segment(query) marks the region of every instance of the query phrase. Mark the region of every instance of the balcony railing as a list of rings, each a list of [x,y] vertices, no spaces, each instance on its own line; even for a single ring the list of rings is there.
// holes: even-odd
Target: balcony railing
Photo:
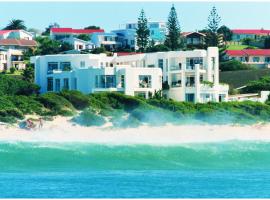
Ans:
[[[181,87],[181,80],[176,80],[178,81],[172,81],[171,83],[171,87]]]
[[[170,70],[173,71],[181,70],[183,68],[180,66],[172,66],[171,65]]]

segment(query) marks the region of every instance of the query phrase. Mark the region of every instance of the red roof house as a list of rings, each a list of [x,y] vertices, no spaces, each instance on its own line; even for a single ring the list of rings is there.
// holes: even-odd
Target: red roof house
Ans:
[[[51,32],[56,34],[59,33],[74,34],[90,34],[99,32],[103,33],[105,31],[102,29],[80,29],[64,28],[51,28]]]
[[[227,50],[226,53],[228,56],[233,57],[241,57],[245,56],[243,57],[252,56],[270,56],[270,49],[244,49],[242,50]]]

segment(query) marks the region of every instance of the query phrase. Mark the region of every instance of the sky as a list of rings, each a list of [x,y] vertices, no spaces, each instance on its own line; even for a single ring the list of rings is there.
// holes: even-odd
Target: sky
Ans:
[[[154,21],[167,21],[168,14],[172,4],[174,4],[176,8],[182,32],[183,31],[193,31],[202,29],[207,26],[207,18],[212,7],[216,6],[218,12],[222,20],[221,25],[225,25],[232,29],[239,28],[270,29],[270,2],[172,2],[87,2],[77,2],[0,2],[0,28],[5,27],[11,19],[23,19],[28,28],[36,28],[43,31],[50,23],[57,22],[62,27],[79,28],[83,28],[90,25],[97,25],[109,32],[120,27],[127,22],[136,22],[141,9],[144,9],[148,19]]]

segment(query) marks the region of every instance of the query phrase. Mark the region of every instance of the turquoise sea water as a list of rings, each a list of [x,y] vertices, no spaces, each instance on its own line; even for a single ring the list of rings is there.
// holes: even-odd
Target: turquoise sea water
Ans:
[[[130,145],[126,146],[100,145],[76,143],[0,143],[0,198],[11,197],[31,197],[44,198],[57,197],[61,198],[122,197],[165,197],[183,197],[191,197],[195,198],[206,197],[251,197],[255,198],[264,197],[270,197],[270,143],[264,142],[246,142],[233,141],[229,142],[197,144],[186,144],[175,146]]]

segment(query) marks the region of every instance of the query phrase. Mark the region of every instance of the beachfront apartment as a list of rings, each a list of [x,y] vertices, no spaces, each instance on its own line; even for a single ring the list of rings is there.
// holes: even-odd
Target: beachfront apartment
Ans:
[[[66,54],[64,55],[51,55],[32,57],[31,61],[35,66],[35,82],[41,86],[41,93],[52,91],[57,92],[64,89],[78,90],[86,94],[96,92],[111,91],[120,92],[129,95],[136,96],[140,96],[147,98],[156,92],[162,89],[162,73],[160,68],[138,68],[116,63],[117,55],[112,56],[108,56],[105,54]]]
[[[75,89],[85,93],[90,93],[104,91],[115,91],[122,92],[129,95],[137,95],[147,98],[157,91],[161,90],[163,85],[164,90],[163,95],[171,99],[178,101],[182,101],[199,102],[203,103],[211,101],[217,102],[222,101],[227,101],[228,95],[228,85],[219,84],[219,73],[218,48],[214,47],[210,47],[206,50],[180,51],[149,53],[118,53],[111,56],[104,54],[78,54],[52,55],[32,57],[31,61],[35,66],[35,80],[37,84],[41,86],[41,93],[49,91],[59,91],[62,89]]]
[[[226,50],[226,55],[225,53],[224,59],[229,60],[237,60],[245,64],[253,65],[259,68],[270,68],[270,50],[268,49],[244,49],[242,50]]]

